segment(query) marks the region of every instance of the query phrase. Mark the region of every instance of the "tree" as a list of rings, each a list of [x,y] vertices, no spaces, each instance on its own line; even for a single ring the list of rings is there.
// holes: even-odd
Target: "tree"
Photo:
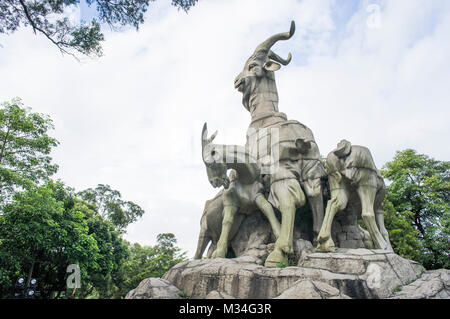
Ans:
[[[57,171],[58,165],[50,163],[52,159],[49,155],[53,147],[58,146],[58,141],[47,134],[48,131],[53,128],[52,120],[46,115],[31,112],[29,108],[25,108],[20,98],[16,98],[9,102],[5,102],[1,104],[0,115],[0,204],[11,198],[12,194],[16,191],[30,186],[31,184],[46,180]]]
[[[384,220],[386,228],[389,234],[389,238],[395,252],[401,256],[415,261],[422,262],[422,257],[424,253],[424,250],[418,236],[419,234],[412,224],[413,213],[409,211],[396,211],[393,205],[389,200],[385,199],[384,206],[385,215]]]
[[[1,296],[8,296],[11,292],[10,288],[18,277],[26,277],[28,283],[32,277],[38,279],[40,295],[44,298],[53,298],[54,294],[66,290],[66,269],[69,264],[79,264],[81,269],[87,273],[98,268],[96,260],[99,259],[99,252],[95,238],[89,232],[87,221],[83,213],[74,208],[73,202],[68,201],[69,197],[63,198],[56,198],[68,192],[61,183],[50,182],[45,185],[37,187],[15,194],[13,201],[4,207],[4,213],[0,218],[0,254],[3,258],[0,262],[0,273],[5,274],[0,277]]]
[[[393,160],[385,165],[381,171],[382,175],[391,182],[387,187],[386,197],[393,207],[393,223],[403,223],[403,226],[397,229],[408,229],[404,236],[411,236],[412,232],[405,222],[413,227],[416,238],[420,244],[421,248],[414,244],[420,252],[420,257],[416,257],[427,269],[450,268],[450,247],[449,243],[450,233],[450,161],[439,161],[422,154],[418,154],[415,150],[409,149],[404,151],[397,152]],[[394,239],[393,244],[400,247],[405,245]],[[402,238],[401,233],[397,238]]]
[[[95,5],[97,12],[97,18],[87,22],[83,20],[80,25],[73,25],[64,13],[66,9],[72,6],[79,5],[80,0],[2,0],[0,4],[0,33],[12,33],[23,27],[31,26],[35,34],[42,34],[62,52],[73,55],[75,51],[87,56],[102,56],[101,42],[105,39],[101,31],[101,23],[106,24],[116,31],[119,26],[129,25],[137,29],[144,21],[144,15],[150,3],[156,0],[83,0],[88,6]],[[186,11],[199,0],[172,0],[172,5]]]
[[[119,297],[120,288],[124,280],[121,270],[129,255],[128,246],[112,223],[95,213],[91,205],[75,197],[73,189],[66,187],[62,182],[51,182],[14,195],[14,201],[4,207],[4,215],[0,217],[0,288],[0,297],[11,296],[15,280],[20,277],[26,277],[28,282],[31,277],[36,278],[39,284],[38,289],[41,298],[86,298],[90,296],[101,298]],[[81,271],[81,289],[74,290],[66,288],[67,268],[71,264],[78,264]]]
[[[160,277],[176,264],[186,260],[186,253],[181,251],[179,247],[175,246],[176,242],[175,236],[170,233],[164,233],[157,236],[157,245],[153,246],[142,246],[136,243],[129,246],[130,255],[128,259],[124,264],[123,269],[123,276],[125,280],[122,287],[122,296],[125,296],[127,292],[137,287],[142,280],[151,277]]]
[[[144,214],[144,210],[136,204],[130,201],[124,201],[121,199],[121,195],[119,191],[111,189],[109,185],[100,184],[94,189],[87,189],[78,193],[78,196],[89,203],[95,205],[95,211],[105,218],[112,222],[118,230],[123,230],[131,223],[135,221]]]
[[[186,253],[182,252],[180,248],[174,245],[178,242],[177,241],[173,233],[165,233],[157,235],[157,245],[153,247],[155,252],[155,257],[153,261],[156,271],[155,276],[160,277],[172,267],[176,264],[186,259]]]
[[[121,269],[123,264],[127,259],[129,255],[128,246],[126,242],[122,239],[121,234],[112,223],[96,213],[92,205],[75,197],[75,208],[84,214],[87,222],[88,232],[96,241],[98,250],[98,254],[94,264],[85,266],[82,273],[82,288],[74,292],[68,292],[68,296],[85,299],[89,297],[104,298],[119,298],[119,288],[124,280],[121,276]],[[95,265],[94,268],[89,266]]]

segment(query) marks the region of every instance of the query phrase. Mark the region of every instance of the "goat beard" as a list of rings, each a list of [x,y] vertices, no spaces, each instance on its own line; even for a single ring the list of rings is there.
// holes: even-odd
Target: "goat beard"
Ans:
[[[245,98],[245,96],[242,100],[242,103],[246,110],[249,111],[250,111],[249,102],[249,98]]]
[[[251,93],[250,95],[250,90],[247,90],[243,92],[243,96],[242,101],[243,106],[250,112],[250,99]]]

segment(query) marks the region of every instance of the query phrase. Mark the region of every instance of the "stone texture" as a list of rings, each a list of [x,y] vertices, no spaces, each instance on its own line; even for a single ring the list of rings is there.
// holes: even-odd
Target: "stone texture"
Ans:
[[[393,299],[450,299],[450,270],[443,269],[426,272],[420,264],[406,259],[387,251],[362,249],[340,249],[334,253],[306,253],[300,259],[297,267],[275,268],[267,268],[257,263],[261,259],[253,256],[242,256],[238,258],[226,259],[221,258],[187,261],[176,265],[164,275],[164,279],[152,278],[143,280],[138,287],[127,294],[126,299],[180,299],[179,293],[181,288],[187,298],[202,299],[245,299],[249,298],[308,299],[386,298]],[[261,245],[258,250],[269,251],[268,245]]]
[[[181,299],[179,295],[179,290],[168,281],[160,278],[148,278],[141,281],[137,288],[136,288],[127,293],[125,299]]]
[[[339,297],[362,298],[386,298],[391,296],[396,288],[414,280],[418,277],[418,266],[388,251],[361,249],[340,249],[334,253],[305,253],[298,263],[298,267],[274,268],[267,268],[255,262],[259,258],[248,256],[242,256],[238,258],[226,259],[220,258],[208,260],[195,260],[178,264],[166,273],[163,278],[185,292],[188,298],[204,298],[212,291],[217,291],[239,299],[254,298],[273,298],[299,294],[295,285],[307,285],[311,288],[311,283],[299,283],[299,281],[310,281],[317,287],[316,282],[320,282],[339,290]],[[336,297],[338,295],[331,293],[322,296]],[[313,299],[314,290],[309,289]],[[293,288],[291,292],[286,290]]]
[[[262,266],[267,257],[274,250],[274,240],[269,223],[261,213],[257,212],[246,217],[242,223],[236,235],[231,242],[231,247],[237,258],[235,259],[241,262],[247,260],[251,263],[255,263]],[[294,254],[292,257],[292,263],[296,264],[302,255],[313,252],[314,250],[313,246],[308,239],[308,234],[304,232],[299,228],[294,229],[294,238],[293,242]]]
[[[339,290],[325,283],[319,281],[303,280],[299,280],[293,284],[291,288],[286,289],[284,292],[274,299],[352,299],[344,294],[341,294]]]
[[[362,229],[358,225],[358,219],[361,210],[361,206],[357,199],[359,199],[351,193],[351,201],[346,209],[337,213],[332,223],[331,236],[336,246],[336,247],[353,249],[360,248],[371,248],[373,244],[371,243],[369,234],[369,245],[366,244],[366,235]]]
[[[391,299],[450,299],[450,270],[444,269],[439,270],[427,271],[417,280],[407,285],[400,288],[401,290],[394,293]]]
[[[294,232],[294,239],[293,244],[295,259],[294,257],[294,262],[298,262],[301,258],[307,254],[314,252],[314,248],[310,241],[300,238],[296,238],[295,235],[296,235]]]
[[[249,250],[254,249],[259,250],[261,245],[264,245],[274,241],[274,238],[272,234],[272,230],[266,218],[259,212],[256,212],[246,217],[239,228],[238,232],[231,242],[231,246],[236,256],[240,256],[245,255],[245,252]]]
[[[235,299],[235,298],[225,293],[216,291],[217,290],[214,290],[209,293],[208,294],[205,298],[206,299]]]
[[[423,274],[425,270],[423,266],[419,263],[415,261],[409,260],[408,260],[410,263],[413,270],[417,277],[419,277]]]

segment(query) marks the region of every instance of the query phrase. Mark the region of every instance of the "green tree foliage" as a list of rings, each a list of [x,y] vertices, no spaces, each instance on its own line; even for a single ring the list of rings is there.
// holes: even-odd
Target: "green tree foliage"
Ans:
[[[91,205],[75,197],[73,190],[64,186],[61,182],[50,182],[46,184],[20,193],[16,193],[13,202],[5,206],[4,213],[0,218],[0,295],[4,297],[11,295],[15,280],[20,277],[31,278],[37,278],[39,285],[38,290],[42,298],[85,298],[89,296],[94,296],[100,298],[110,298],[119,297],[119,288],[124,280],[121,276],[122,266],[129,255],[128,246],[112,223],[96,213]],[[76,264],[80,265],[82,288],[77,290],[67,290],[66,283],[67,275],[66,271],[69,264]]]
[[[89,56],[102,56],[101,42],[105,39],[101,31],[101,24],[106,24],[116,31],[119,26],[131,26],[137,29],[144,21],[144,15],[150,3],[156,0],[83,0],[88,6],[95,5],[97,13],[97,18],[90,21],[85,21],[75,26],[64,13],[68,7],[79,5],[80,0],[1,0],[0,5],[0,33],[10,34],[22,27],[30,26],[35,34],[39,33],[46,37],[50,42],[57,46],[62,53],[67,53],[73,55],[74,51]],[[173,5],[186,11],[198,1],[196,0],[172,0]]]
[[[1,104],[0,113],[0,204],[10,198],[15,191],[28,187],[34,183],[48,179],[53,174],[57,171],[58,166],[51,163],[51,158],[49,155],[53,147],[58,146],[58,141],[47,134],[48,130],[53,129],[52,119],[45,115],[31,112],[30,108],[26,108],[18,97],[9,102],[5,102]]]
[[[43,298],[51,298],[57,292],[65,290],[65,284],[66,269],[69,264],[79,264],[85,273],[99,268],[97,261],[99,257],[99,252],[95,238],[90,234],[86,217],[66,198],[57,198],[62,194],[66,193],[62,184],[50,182],[48,184],[15,194],[13,202],[5,206],[4,213],[0,218],[0,253],[5,259],[8,264],[4,265],[2,260],[1,272],[6,275],[1,277],[0,287],[4,288],[13,286],[14,281],[19,277],[24,277],[29,280],[32,276],[38,279],[40,292]],[[1,291],[2,295],[8,294],[8,291]]]
[[[130,201],[122,201],[120,191],[114,190],[108,185],[99,184],[95,189],[89,189],[79,192],[78,196],[87,202],[94,205],[96,212],[113,223],[118,230],[123,230],[131,223],[135,221],[144,214],[144,210],[136,204]]]
[[[136,288],[143,279],[151,277],[160,277],[176,264],[186,260],[186,253],[181,251],[181,249],[175,245],[177,242],[174,235],[170,233],[165,233],[157,235],[157,244],[154,246],[142,246],[136,243],[129,246],[130,256],[123,266],[123,276],[125,279],[122,288],[122,296],[132,289]]]
[[[422,262],[423,248],[418,237],[418,232],[412,224],[413,213],[408,211],[396,211],[393,205],[389,200],[385,199],[384,203],[385,219],[385,225],[388,231],[390,240],[394,250],[396,253],[406,258],[420,262]]]
[[[415,150],[409,149],[404,151],[397,152],[393,160],[385,165],[381,171],[382,175],[391,182],[387,187],[386,198],[392,205],[387,214],[387,224],[390,229],[391,240],[396,248],[401,252],[422,263],[427,269],[450,268],[450,162],[444,161],[439,161],[422,154],[418,154]],[[413,237],[417,238],[416,242]]]
[[[97,244],[98,252],[98,256],[95,261],[98,266],[96,269],[89,270],[82,274],[82,288],[75,295],[76,298],[85,298],[89,297],[104,298],[116,298],[120,297],[119,290],[124,280],[121,275],[121,271],[123,264],[129,256],[128,246],[126,242],[122,239],[121,234],[110,221],[104,219],[102,216],[98,215],[90,204],[80,199],[75,199],[76,207],[84,213],[87,219],[88,233],[93,236]]]

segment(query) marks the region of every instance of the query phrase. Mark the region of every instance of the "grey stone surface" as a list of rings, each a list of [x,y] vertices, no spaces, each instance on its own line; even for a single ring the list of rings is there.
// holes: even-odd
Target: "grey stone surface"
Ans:
[[[292,296],[299,294],[299,288],[295,288],[296,283],[301,286],[306,285],[312,288],[311,281],[317,289],[317,281],[332,287],[340,291],[338,295],[331,292],[327,295],[319,294],[319,296],[361,298],[386,298],[391,296],[396,288],[417,279],[419,273],[414,269],[418,266],[388,251],[363,249],[340,249],[334,253],[306,253],[301,258],[297,267],[273,268],[268,268],[256,263],[257,258],[249,256],[242,256],[238,258],[220,258],[188,261],[177,265],[167,272],[163,278],[185,292],[188,298],[204,298],[212,291],[217,291],[239,299],[252,298],[270,298]],[[314,290],[310,289],[311,298],[315,297]],[[311,282],[299,284],[298,280]]]
[[[275,241],[270,225],[266,218],[260,212],[255,212],[255,213],[246,217],[242,223],[236,235],[231,242],[231,246],[236,256],[249,255],[254,255],[261,256],[259,251],[266,249],[266,245]]]
[[[134,289],[127,293],[125,299],[181,299],[179,295],[180,290],[173,286],[169,281],[159,278],[149,278],[142,280],[138,287]]]
[[[419,263],[415,261],[409,260],[408,260],[410,263],[413,270],[417,277],[419,277],[423,274],[425,270],[423,266]]]
[[[439,270],[427,271],[417,280],[409,284],[402,287],[399,287],[400,291],[395,292],[391,299],[450,299],[450,270],[446,269],[441,269]]]
[[[209,293],[208,294],[205,298],[206,299],[235,299],[235,298],[225,293],[216,291],[217,290],[214,290]]]
[[[332,286],[325,283],[319,281],[305,280],[299,280],[277,297],[273,299],[352,299],[345,295],[340,293],[338,289]]]
[[[295,255],[294,262],[298,262],[301,258],[307,254],[314,252],[314,248],[310,241],[302,239],[303,238],[295,238],[294,236],[294,253]]]

